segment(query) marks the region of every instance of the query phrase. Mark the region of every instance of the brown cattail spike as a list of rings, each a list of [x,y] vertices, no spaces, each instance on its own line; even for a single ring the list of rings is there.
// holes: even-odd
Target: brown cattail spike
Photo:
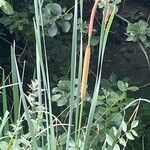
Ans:
[[[81,89],[81,100],[83,100],[84,99],[86,95],[87,83],[89,71],[89,67],[90,61],[91,50],[89,45],[86,46],[84,61],[83,68],[82,78]]]

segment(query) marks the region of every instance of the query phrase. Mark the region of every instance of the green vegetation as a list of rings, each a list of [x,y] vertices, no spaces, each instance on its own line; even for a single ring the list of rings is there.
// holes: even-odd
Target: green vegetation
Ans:
[[[66,1],[34,0],[33,4],[25,0],[21,4],[16,2],[8,2],[4,0],[0,0],[0,7],[2,10],[2,15],[0,18],[0,22],[15,38],[11,44],[10,51],[10,70],[0,65],[0,78],[1,82],[0,89],[0,103],[2,104],[0,112],[0,150],[94,150],[98,149],[103,150],[114,150],[137,149],[137,140],[141,141],[138,146],[143,150],[148,148],[146,141],[150,136],[146,133],[150,123],[144,124],[149,116],[150,106],[150,100],[147,98],[140,98],[135,95],[140,91],[140,87],[130,84],[130,78],[126,77],[121,80],[116,74],[112,73],[106,78],[102,77],[104,66],[104,57],[111,32],[116,16],[127,23],[127,41],[137,42],[145,56],[147,63],[150,69],[149,59],[147,50],[149,47],[150,28],[148,22],[141,20],[135,23],[131,23],[122,17],[116,14],[119,9],[117,5],[122,1],[118,0],[106,0],[101,1],[97,0],[91,4],[92,8],[90,13],[91,17],[84,19],[84,10],[85,0]],[[90,65],[92,65],[92,48],[97,46],[97,60],[93,63],[96,67],[92,81],[92,86],[90,83]],[[101,18],[98,22],[98,27],[95,26],[96,12],[101,13]],[[20,42],[25,46],[24,50],[16,44]],[[19,49],[23,50],[18,58]],[[5,32],[0,34],[5,37]],[[66,6],[72,7],[69,10]],[[19,8],[23,8],[23,11]]]

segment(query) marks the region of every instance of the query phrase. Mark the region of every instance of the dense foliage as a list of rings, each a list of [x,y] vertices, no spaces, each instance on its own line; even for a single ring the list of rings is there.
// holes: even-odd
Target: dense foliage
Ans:
[[[150,32],[149,17],[147,20],[143,18],[133,22],[126,19],[118,14],[120,8],[125,7],[126,1],[116,0],[109,0],[105,3],[102,1],[98,3],[97,13],[94,17],[96,21],[92,30],[92,37],[89,36],[90,20],[91,11],[94,1],[89,2],[80,0],[71,1],[63,0],[58,1],[44,0],[35,0],[34,3],[27,0],[19,1],[14,1],[0,0],[1,15],[0,16],[0,25],[2,29],[0,32],[0,38],[11,45],[11,53],[8,58],[9,62],[8,68],[0,63],[1,76],[0,77],[1,83],[0,87],[1,93],[0,102],[2,105],[0,123],[0,150],[23,150],[28,149],[51,150],[87,150],[93,150],[100,149],[105,150],[144,149],[148,149],[149,145],[150,117],[150,105],[149,97],[139,98],[138,94],[142,88],[138,85],[132,86],[132,80],[127,76],[123,79],[113,73],[109,74],[107,73],[105,78],[101,79],[102,70],[105,70],[104,57],[105,50],[107,46],[111,49],[111,41],[113,41],[113,36],[107,37],[114,33],[116,22],[113,22],[115,17],[124,24],[123,29],[126,41],[135,42],[140,48],[146,63],[150,67],[149,57],[150,39]],[[92,54],[91,57],[99,58],[89,65],[96,66],[93,70],[87,70],[90,76],[87,88],[86,96],[80,102],[80,89],[83,78],[82,73],[82,65],[85,61],[83,58],[86,45],[91,47],[96,54]],[[143,86],[148,88],[149,83]],[[91,9],[86,12],[86,7]],[[106,45],[109,40],[110,42]]]

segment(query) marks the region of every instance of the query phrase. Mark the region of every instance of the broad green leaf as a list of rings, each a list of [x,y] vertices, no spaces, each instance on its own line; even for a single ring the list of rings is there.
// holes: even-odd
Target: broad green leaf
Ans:
[[[68,103],[69,95],[64,95],[66,96],[62,96],[57,102],[57,106],[60,106],[58,107],[66,105],[67,101]]]
[[[117,85],[120,91],[125,92],[127,91],[128,87],[124,82],[120,81],[118,81]]]
[[[69,22],[67,21],[63,21],[58,24],[61,26],[63,32],[67,33],[70,29],[71,26]]]
[[[14,11],[11,5],[6,1],[5,0],[5,4],[1,6],[2,11],[7,14],[10,15],[14,14]]]
[[[133,135],[129,132],[127,132],[126,135],[127,139],[131,140],[135,140],[134,139]]]
[[[116,128],[117,127],[112,127],[114,135],[115,137],[117,135],[118,131]]]
[[[91,44],[92,46],[96,46],[99,42],[99,36],[92,36],[91,40]]]
[[[118,4],[122,1],[120,0],[115,0],[111,3],[114,5]]]
[[[146,35],[140,35],[140,37],[139,37],[142,42],[146,41],[147,39]],[[145,32],[145,34],[146,34],[146,33]]]
[[[111,113],[108,121],[110,122],[114,122],[116,125],[120,125],[121,121],[123,116],[119,113],[113,112],[115,113]]]
[[[106,143],[107,141],[108,145],[112,145],[113,144],[113,140],[107,133],[106,135]]]
[[[62,18],[65,20],[70,20],[73,16],[73,14],[71,13],[67,14]]]
[[[52,96],[52,101],[56,101],[55,102],[59,100],[62,96],[61,94],[57,94]]]
[[[118,144],[115,144],[114,148],[112,149],[115,150],[120,150],[120,148]]]
[[[60,5],[57,3],[51,3],[50,6],[51,12],[57,15],[62,13],[62,9]]]
[[[134,37],[129,35],[127,39],[125,40],[129,41],[133,41],[133,39]]]
[[[3,141],[1,142],[0,143],[0,150],[6,150],[8,147],[8,143],[4,141]]]
[[[52,89],[52,94],[63,93],[63,90],[59,89],[61,88],[56,87]]]
[[[55,36],[57,33],[58,32],[57,25],[55,23],[51,25],[50,26],[48,30],[48,32],[50,36],[51,37]]]
[[[125,147],[126,145],[126,141],[122,138],[120,138],[119,141],[119,143]]]
[[[5,6],[5,0],[0,0],[0,6],[1,8],[4,4]]]
[[[60,80],[57,85],[59,88],[65,91],[69,91],[70,89],[70,81],[68,80]]]
[[[139,123],[139,121],[137,120],[133,120],[131,124],[131,129],[137,127]]]
[[[135,130],[131,130],[132,134],[137,137],[138,137],[138,135],[136,131]]]

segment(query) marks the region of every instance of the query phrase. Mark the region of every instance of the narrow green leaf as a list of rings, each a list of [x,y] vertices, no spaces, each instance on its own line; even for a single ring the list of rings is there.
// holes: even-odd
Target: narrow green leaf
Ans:
[[[137,120],[133,120],[131,124],[131,129],[137,127],[139,123],[139,121]]]
[[[114,148],[112,149],[115,150],[120,150],[120,148],[118,144],[115,144]]]
[[[129,132],[127,132],[126,135],[127,139],[131,140],[135,140],[134,139],[133,135]]]
[[[9,113],[10,112],[6,111],[3,118],[1,123],[0,126],[0,137],[2,137],[2,133],[6,123],[8,119]]]
[[[126,147],[126,141],[122,138],[120,138],[119,141],[119,143],[125,147]]]
[[[135,86],[131,86],[133,87],[129,87],[128,90],[134,92],[139,90],[139,88]]]
[[[122,129],[126,134],[127,129],[127,125],[124,120],[122,123]]]
[[[106,136],[106,143],[107,141],[108,145],[112,145],[113,143],[113,138],[111,138],[111,135],[110,137],[107,133]]]
[[[137,137],[138,137],[138,135],[136,131],[135,130],[131,130],[132,134]]]

